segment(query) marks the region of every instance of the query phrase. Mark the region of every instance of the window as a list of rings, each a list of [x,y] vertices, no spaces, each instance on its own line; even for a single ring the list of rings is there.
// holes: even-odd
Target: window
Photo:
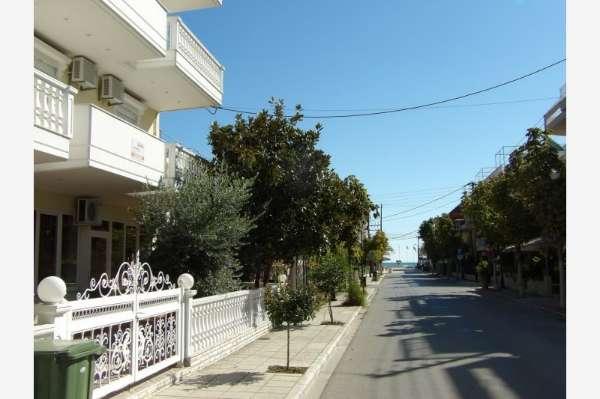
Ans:
[[[56,261],[57,253],[58,231],[58,219],[57,215],[39,214],[39,232],[38,269],[38,282],[44,278],[56,274]]]
[[[132,96],[124,92],[123,97],[123,103],[121,104],[111,106],[111,112],[117,116],[137,126],[140,125],[142,116],[145,112],[146,106]]]
[[[34,51],[34,64],[35,68],[41,71],[54,78],[58,78],[58,67],[50,60],[38,51]]]
[[[34,36],[34,65],[36,69],[56,79],[61,80],[61,76],[72,60],[60,51]]]
[[[126,103],[113,106],[113,113],[123,119],[135,125],[139,125],[139,116],[135,108]]]
[[[126,231],[125,255],[127,261],[131,261],[136,258],[137,248],[137,227],[133,226],[127,226]]]
[[[123,223],[117,222],[112,222],[112,234],[111,275],[114,277],[116,274],[120,265],[125,261],[125,227]]]
[[[62,232],[61,255],[61,278],[67,283],[76,283],[77,279],[77,262],[78,234],[77,226],[75,225],[73,216],[69,215],[62,215]]]

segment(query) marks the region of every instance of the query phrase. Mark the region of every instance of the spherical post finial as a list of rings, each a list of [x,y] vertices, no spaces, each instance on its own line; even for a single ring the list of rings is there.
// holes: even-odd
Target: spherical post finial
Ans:
[[[50,304],[54,304],[59,303],[63,301],[67,291],[65,282],[60,278],[56,276],[48,276],[41,281],[38,285],[37,290],[38,297],[44,302]]]
[[[191,290],[194,285],[194,278],[191,274],[187,273],[182,273],[178,278],[177,282],[179,286],[187,290]]]

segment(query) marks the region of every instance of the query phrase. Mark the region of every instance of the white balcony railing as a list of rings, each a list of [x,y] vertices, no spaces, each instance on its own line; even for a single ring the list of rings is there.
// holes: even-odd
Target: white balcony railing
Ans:
[[[196,69],[202,73],[213,86],[221,92],[223,91],[223,76],[224,68],[216,59],[185,25],[178,16],[174,17],[169,17],[169,27],[168,31],[169,35],[169,50],[175,50],[184,56]]]
[[[61,82],[54,78],[38,70],[34,70],[34,125],[41,128],[65,137],[71,138],[73,134],[73,100],[77,90],[71,86]]]

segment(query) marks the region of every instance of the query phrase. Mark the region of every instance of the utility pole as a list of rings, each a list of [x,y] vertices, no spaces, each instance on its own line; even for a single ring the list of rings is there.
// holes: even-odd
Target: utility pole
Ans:
[[[382,231],[383,217],[383,205],[381,202],[380,207],[380,231]]]

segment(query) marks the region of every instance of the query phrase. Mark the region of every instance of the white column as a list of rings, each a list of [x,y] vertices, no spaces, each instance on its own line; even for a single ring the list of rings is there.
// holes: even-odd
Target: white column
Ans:
[[[183,330],[183,346],[182,361],[179,365],[186,366],[191,366],[191,359],[193,355],[191,346],[192,326],[192,301],[197,292],[198,291],[192,289],[194,282],[194,277],[187,273],[181,274],[178,279],[178,284],[182,291],[182,320],[181,327]]]
[[[38,319],[38,324],[53,324],[54,327],[53,338],[66,340],[71,338],[70,326],[72,318],[71,304],[65,300],[66,290],[66,285],[63,280],[56,276],[50,276],[43,279],[38,285],[37,290],[38,296],[43,302],[35,305],[35,313]]]

